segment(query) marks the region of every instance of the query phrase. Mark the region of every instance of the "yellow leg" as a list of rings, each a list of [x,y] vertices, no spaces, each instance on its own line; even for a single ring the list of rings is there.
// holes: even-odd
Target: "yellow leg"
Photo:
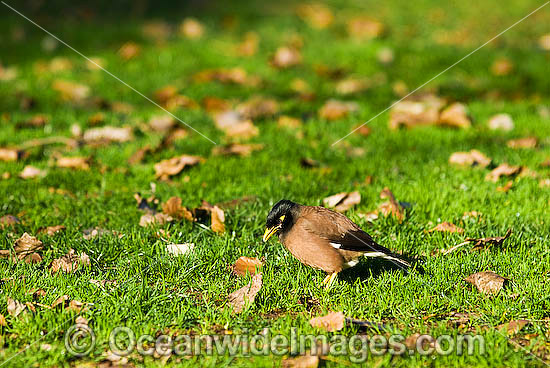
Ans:
[[[331,274],[326,276],[324,280],[323,279],[323,283],[325,286],[325,290],[328,290],[331,286],[331,285],[336,277],[338,273],[336,272],[335,272]]]

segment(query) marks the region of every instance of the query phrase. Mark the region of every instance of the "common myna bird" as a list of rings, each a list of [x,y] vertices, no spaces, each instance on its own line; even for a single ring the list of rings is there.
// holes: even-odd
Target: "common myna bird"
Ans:
[[[301,205],[288,200],[281,200],[273,206],[267,217],[263,241],[266,242],[273,234],[278,233],[281,243],[302,263],[329,273],[323,282],[328,290],[338,272],[356,265],[360,256],[384,258],[391,261],[403,268],[411,267],[409,263],[386,248],[378,244],[365,232],[357,225],[344,215],[322,207]]]

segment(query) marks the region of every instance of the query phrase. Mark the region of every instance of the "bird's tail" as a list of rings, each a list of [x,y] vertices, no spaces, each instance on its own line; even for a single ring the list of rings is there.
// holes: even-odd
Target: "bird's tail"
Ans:
[[[380,258],[386,259],[393,262],[395,264],[396,264],[402,268],[407,269],[411,267],[410,263],[399,256],[395,254],[388,251],[389,252],[382,252],[378,251],[376,252],[367,252],[363,254],[363,255],[367,257]]]

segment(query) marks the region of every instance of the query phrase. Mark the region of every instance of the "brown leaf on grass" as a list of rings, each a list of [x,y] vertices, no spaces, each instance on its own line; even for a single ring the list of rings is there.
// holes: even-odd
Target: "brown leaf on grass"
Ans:
[[[27,165],[19,175],[20,178],[25,179],[32,179],[46,176],[47,172],[46,170],[42,170],[33,166],[29,165]]]
[[[249,86],[254,87],[258,85],[261,81],[259,77],[255,76],[251,76],[243,69],[239,67],[227,69],[223,68],[217,69],[204,70],[194,75],[193,78],[196,82],[202,82],[217,81],[226,84],[233,84]]]
[[[4,326],[3,327],[7,326],[7,322],[5,318],[1,313],[0,315],[0,326]]]
[[[498,114],[491,117],[488,122],[488,127],[492,130],[497,130],[510,131],[514,129],[514,123],[512,117],[508,114]]]
[[[71,157],[58,157],[56,162],[56,166],[62,168],[78,169],[83,170],[88,170],[90,167],[89,163],[90,159],[86,157],[76,156]]]
[[[178,175],[186,166],[193,166],[205,161],[202,157],[198,156],[184,155],[180,155],[182,156],[177,156],[170,159],[164,160],[154,165],[156,177],[166,181],[170,176]]]
[[[41,114],[37,114],[22,122],[17,125],[20,126],[33,128],[42,127],[48,123],[49,119],[46,115]]]
[[[471,122],[467,115],[467,110],[465,105],[461,103],[455,102],[443,110],[440,115],[438,125],[442,125],[447,126],[459,128],[468,128],[471,126]]]
[[[165,105],[167,101],[171,99],[177,95],[178,91],[176,87],[171,85],[167,85],[153,92],[153,99],[162,105]]]
[[[347,23],[347,31],[350,36],[362,40],[368,40],[373,39],[382,35],[385,29],[384,25],[380,22],[376,20],[370,18],[366,16],[361,16],[350,19]]]
[[[14,250],[16,254],[19,259],[23,259],[43,249],[43,245],[41,241],[25,232],[21,237],[16,240],[14,246]]]
[[[474,285],[481,292],[487,294],[496,294],[508,283],[508,279],[501,276],[492,271],[482,271],[469,276],[464,280]]]
[[[271,98],[265,98],[260,96],[256,96],[249,99],[249,100],[238,105],[236,109],[239,114],[246,119],[254,119],[262,117],[268,117],[273,115],[278,112],[279,108],[277,101]]]
[[[8,296],[7,303],[7,308],[8,314],[14,317],[17,317],[20,313],[24,311],[26,307],[25,304],[22,303],[9,297]]]
[[[194,243],[184,243],[180,244],[168,243],[170,244],[166,244],[166,249],[169,254],[176,256],[184,255],[190,252],[194,247]]]
[[[204,25],[196,19],[191,17],[184,19],[179,28],[180,34],[189,39],[197,39],[202,37],[204,33]]]
[[[243,119],[241,115],[235,111],[224,111],[226,112],[217,113],[214,117],[215,122],[217,127],[225,132],[226,135],[231,138],[248,139],[258,135],[260,130],[253,124],[251,120],[247,119]]]
[[[76,271],[82,266],[86,266],[90,265],[90,260],[87,254],[83,252],[79,255],[75,253],[74,249],[71,248],[67,254],[59,258],[53,260],[50,266],[51,273],[55,273],[61,270],[66,273],[71,273]]]
[[[105,143],[105,144],[113,142],[127,142],[133,139],[132,128],[128,127],[122,127],[104,126],[104,127],[88,129],[88,130],[84,132],[83,139],[85,143],[95,143],[93,144]]]
[[[48,236],[52,236],[57,233],[61,231],[66,229],[67,228],[63,225],[57,225],[55,226],[50,226],[43,228],[42,228],[37,232],[40,233],[44,233],[48,235]]]
[[[57,80],[53,82],[52,89],[58,92],[63,100],[75,103],[81,103],[89,97],[90,93],[90,88],[85,85],[69,81],[63,80]]]
[[[148,123],[149,125],[154,131],[164,133],[168,132],[174,128],[176,124],[176,120],[171,116],[167,114],[163,114],[161,115],[155,115],[151,117]]]
[[[535,148],[537,145],[537,138],[535,137],[526,137],[524,138],[514,139],[510,140],[507,142],[507,146],[514,149],[527,148]]]
[[[326,207],[331,208],[339,212],[344,212],[348,210],[354,206],[360,203],[361,199],[360,193],[356,191],[349,193],[345,192],[340,193],[327,197],[323,199],[323,203]]]
[[[141,46],[134,42],[130,41],[123,44],[118,51],[118,55],[124,60],[127,61],[132,59],[138,56],[141,52]]]
[[[320,117],[329,120],[335,120],[340,119],[346,117],[349,113],[357,111],[359,108],[358,104],[354,102],[345,102],[337,100],[330,99],[320,108],[318,113]]]
[[[140,148],[136,151],[129,157],[127,161],[129,165],[135,165],[141,162],[142,162],[146,155],[152,151],[151,147],[148,145],[145,146]]]
[[[177,219],[179,219],[183,218],[184,212],[184,208],[182,205],[182,201],[180,197],[172,196],[174,197],[169,198],[162,206],[162,212],[167,215]]]
[[[456,152],[452,154],[449,158],[449,163],[458,165],[467,166],[474,166],[487,167],[491,163],[491,159],[489,158],[479,151],[474,149],[468,152]]]
[[[324,316],[312,318],[309,322],[311,326],[315,327],[320,328],[327,331],[332,332],[341,330],[344,326],[346,320],[345,315],[341,312],[331,312]]]
[[[433,125],[438,123],[440,115],[439,111],[445,104],[445,100],[434,95],[425,95],[419,101],[409,100],[400,101],[390,109],[389,128],[394,130],[404,126],[408,128],[425,125]]]
[[[548,178],[544,179],[541,179],[539,182],[539,187],[542,188],[546,188],[550,187],[550,179]],[[0,221],[0,228],[1,226],[1,219]]]
[[[228,303],[232,308],[234,313],[241,313],[244,309],[247,303],[252,304],[254,301],[257,294],[262,286],[262,274],[258,273],[253,276],[250,283],[228,295]]]
[[[215,232],[221,234],[225,232],[225,227],[224,223],[225,219],[224,211],[217,206],[213,206],[211,209],[211,229]]]
[[[257,51],[259,42],[259,37],[256,32],[250,31],[245,34],[243,39],[241,43],[237,47],[237,53],[241,56],[245,56],[247,57],[255,55]]]
[[[217,113],[230,110],[231,108],[231,103],[227,100],[212,96],[207,96],[202,99],[201,103],[204,109],[205,110],[210,113]]]
[[[262,261],[256,258],[246,257],[242,256],[237,259],[232,268],[233,273],[238,276],[245,276],[247,273],[254,274],[261,272],[261,269],[263,265]]]
[[[490,246],[501,246],[506,239],[511,235],[512,231],[511,229],[508,229],[505,235],[503,236],[492,237],[478,238],[466,238],[465,241],[468,242],[474,242],[473,249],[476,250]]]
[[[514,176],[520,173],[522,167],[518,166],[512,166],[506,163],[503,163],[494,169],[489,173],[486,175],[485,180],[494,182],[496,183],[502,175],[503,176]]]
[[[286,358],[282,360],[281,364],[282,368],[317,368],[321,359],[316,355],[305,354],[307,355],[301,355],[299,356]]]
[[[9,227],[14,225],[20,223],[20,219],[15,216],[8,214],[1,217],[0,218],[0,229],[4,229],[5,227]]]
[[[278,48],[273,56],[270,61],[271,65],[277,68],[283,69],[292,67],[298,65],[302,62],[302,58],[301,54],[299,50],[295,48],[286,46],[283,46]]]
[[[139,225],[143,227],[145,227],[153,225],[162,225],[168,222],[170,222],[174,219],[172,217],[163,213],[158,213],[154,214],[150,213],[146,213],[140,217]]]
[[[369,88],[371,84],[369,80],[365,79],[352,78],[348,78],[340,81],[336,84],[335,89],[336,93],[342,95],[348,95],[357,93],[365,91]]]
[[[497,330],[501,330],[505,332],[509,335],[514,335],[518,333],[524,327],[530,323],[530,321],[521,319],[523,320],[513,320],[499,325],[495,327]]]
[[[440,232],[463,233],[464,231],[465,230],[449,222],[442,222],[433,228],[429,230],[428,231],[428,232],[432,232],[436,231]]]
[[[388,201],[383,203],[379,206],[378,211],[382,213],[386,217],[391,214],[393,216],[401,223],[404,218],[403,208],[396,199],[394,195],[389,188],[385,187],[380,194],[380,199],[388,199]]]
[[[498,76],[504,76],[510,74],[514,68],[514,67],[513,63],[509,60],[505,58],[500,58],[502,59],[495,60],[493,64],[491,66],[491,71],[493,75]]]
[[[16,161],[24,157],[24,152],[20,150],[13,148],[0,148],[0,161]]]
[[[550,34],[545,34],[540,37],[538,41],[539,47],[543,50],[549,51],[550,49]]]
[[[253,151],[260,150],[264,147],[263,144],[241,144],[233,143],[233,144],[222,146],[215,146],[211,152],[215,155],[228,155],[249,156]]]
[[[296,128],[300,127],[302,123],[300,119],[289,116],[283,115],[281,115],[278,119],[277,123],[278,127],[291,128]]]
[[[63,295],[59,297],[51,304],[51,308],[55,308],[60,305],[63,306],[65,306],[66,302],[70,299],[69,295]]]
[[[326,28],[332,24],[334,20],[334,16],[331,10],[326,6],[320,3],[311,3],[309,4],[303,4],[299,5],[296,9],[297,15],[301,18],[313,28],[322,29]]]
[[[513,185],[513,181],[509,180],[506,184],[502,186],[499,186],[495,189],[499,192],[507,192],[511,189]]]

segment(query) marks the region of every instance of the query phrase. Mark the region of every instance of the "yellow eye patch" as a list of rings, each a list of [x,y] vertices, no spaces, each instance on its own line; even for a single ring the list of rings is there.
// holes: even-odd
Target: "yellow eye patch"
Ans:
[[[281,222],[284,221],[285,217],[285,215],[284,215],[280,217],[280,220]]]

